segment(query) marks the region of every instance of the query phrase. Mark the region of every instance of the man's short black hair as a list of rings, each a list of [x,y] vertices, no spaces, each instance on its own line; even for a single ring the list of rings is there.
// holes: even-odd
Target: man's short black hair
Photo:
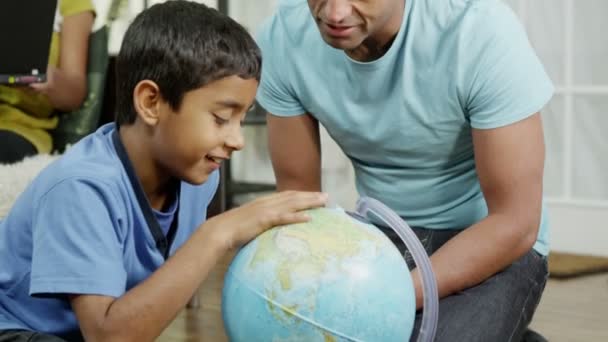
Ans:
[[[261,70],[261,52],[250,34],[237,22],[216,10],[199,3],[177,0],[154,5],[137,16],[132,23],[125,34],[116,64],[117,89],[116,98],[116,125],[133,123],[137,115],[133,103],[133,91],[139,81],[150,80],[158,84],[162,98],[175,110],[179,110],[184,93],[199,88],[224,77],[235,75],[245,79],[254,78],[259,81]]]

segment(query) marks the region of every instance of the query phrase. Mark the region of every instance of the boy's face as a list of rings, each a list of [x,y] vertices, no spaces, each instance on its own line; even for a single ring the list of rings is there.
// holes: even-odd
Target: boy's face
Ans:
[[[244,147],[244,141],[241,129],[241,123],[246,113],[253,103],[257,89],[258,83],[255,79],[243,79],[237,76],[229,76],[208,84],[203,87],[187,92],[184,96],[179,110],[175,111],[163,100],[160,105],[161,119],[153,137],[153,146],[157,160],[161,167],[169,172],[172,176],[192,184],[200,184],[206,181],[210,173],[219,168],[222,161],[230,158],[232,152],[240,150]]]

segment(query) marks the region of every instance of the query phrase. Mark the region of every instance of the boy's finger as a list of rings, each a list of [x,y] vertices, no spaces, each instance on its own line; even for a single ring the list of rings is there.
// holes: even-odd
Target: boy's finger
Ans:
[[[310,216],[305,213],[301,212],[294,212],[290,213],[285,213],[280,216],[279,221],[276,225],[284,225],[291,224],[308,222],[310,220]]]
[[[288,205],[294,210],[302,210],[316,208],[322,206],[326,204],[329,196],[325,193],[302,193],[294,197],[290,200]]]

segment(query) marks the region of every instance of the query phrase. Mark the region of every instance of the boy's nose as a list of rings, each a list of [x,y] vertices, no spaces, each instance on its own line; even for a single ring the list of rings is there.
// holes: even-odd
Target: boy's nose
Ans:
[[[242,133],[242,129],[239,125],[235,125],[235,127],[231,130],[226,139],[226,143],[227,147],[237,151],[243,149],[244,145],[244,137]]]

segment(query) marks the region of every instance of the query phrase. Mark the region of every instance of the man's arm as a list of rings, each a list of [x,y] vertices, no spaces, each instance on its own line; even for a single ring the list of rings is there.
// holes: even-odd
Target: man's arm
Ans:
[[[507,126],[488,130],[473,129],[473,139],[476,167],[481,186],[489,211],[488,216],[456,236],[434,253],[430,259],[437,278],[439,296],[443,297],[478,284],[505,268],[530,250],[536,241],[541,215],[543,170],[545,155],[542,126],[540,114],[536,113],[531,117]],[[413,273],[418,308],[422,307],[422,291],[417,269]]]
[[[279,117],[268,113],[267,118],[269,146],[270,154],[277,183],[278,191],[291,190],[321,191],[321,157],[319,128],[318,121],[309,114],[305,114],[292,117]]]

